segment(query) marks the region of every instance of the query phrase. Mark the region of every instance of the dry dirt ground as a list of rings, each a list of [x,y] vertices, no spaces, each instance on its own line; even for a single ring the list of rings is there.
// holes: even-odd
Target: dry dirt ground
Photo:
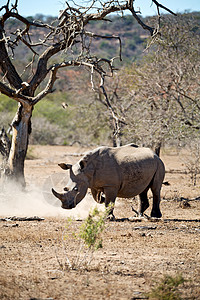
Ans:
[[[80,206],[69,212],[57,207],[57,203],[50,203],[53,199],[48,190],[52,185],[59,186],[55,179],[63,177],[64,171],[58,169],[57,162],[73,162],[79,159],[78,153],[83,153],[86,149],[78,147],[32,146],[29,155],[33,158],[26,161],[25,171],[28,191],[21,195],[12,185],[10,194],[5,195],[1,193],[0,226],[0,299],[56,299],[60,300],[71,299],[147,299],[144,293],[149,291],[161,281],[167,275],[175,277],[180,273],[185,280],[179,287],[180,299],[200,299],[200,177],[197,181],[197,186],[191,185],[189,175],[184,174],[185,167],[177,152],[169,149],[164,151],[161,156],[166,166],[166,175],[165,180],[171,184],[163,187],[161,209],[163,216],[160,221],[143,219],[137,222],[126,219],[134,215],[131,206],[137,209],[137,200],[117,199],[115,210],[116,222],[106,222],[106,227],[103,233],[103,248],[94,252],[93,257],[89,253],[89,259],[92,258],[90,265],[86,266],[82,263],[75,270],[71,270],[67,267],[68,257],[72,262],[79,248],[79,241],[74,239],[72,233],[76,232],[93,205],[90,194],[81,202]],[[24,216],[28,217],[39,216],[45,219],[40,221],[30,221],[10,220],[5,217]],[[68,215],[74,216],[74,220],[68,222]],[[84,250],[80,250],[80,257],[84,256]],[[191,201],[183,202],[186,197]],[[43,190],[44,194],[49,204],[42,195]],[[145,213],[150,214],[150,209]]]

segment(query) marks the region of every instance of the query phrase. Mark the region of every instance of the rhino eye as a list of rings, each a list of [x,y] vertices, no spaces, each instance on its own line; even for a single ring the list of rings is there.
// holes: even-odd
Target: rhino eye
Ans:
[[[76,187],[73,188],[74,191],[78,191],[78,188]]]

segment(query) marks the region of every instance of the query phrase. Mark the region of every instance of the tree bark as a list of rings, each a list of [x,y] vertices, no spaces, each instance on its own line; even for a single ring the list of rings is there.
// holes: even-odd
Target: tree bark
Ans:
[[[121,135],[120,134],[116,135],[113,134],[113,147],[118,147],[122,146],[121,137]]]
[[[155,147],[155,150],[154,150],[158,157],[160,157],[160,152],[162,144],[161,142],[158,142]]]
[[[18,110],[14,119],[12,123],[12,131],[13,133],[11,147],[8,159],[7,169],[9,174],[10,179],[14,180],[17,184],[23,188],[25,187],[24,164],[29,142],[29,136],[31,132],[31,119],[33,107],[27,104],[25,105],[19,104]]]

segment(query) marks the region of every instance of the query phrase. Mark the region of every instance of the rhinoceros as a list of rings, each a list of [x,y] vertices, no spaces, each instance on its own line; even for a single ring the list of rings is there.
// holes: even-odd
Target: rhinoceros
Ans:
[[[131,198],[139,194],[138,216],[142,216],[144,212],[149,206],[147,195],[148,190],[151,189],[153,196],[153,203],[151,213],[151,217],[155,217],[160,218],[162,215],[160,209],[160,192],[165,173],[165,168],[163,162],[151,149],[130,144],[119,147],[100,147],[89,152],[74,165],[62,163],[58,165],[65,170],[70,170],[70,178],[65,188],[63,193],[59,193],[52,189],[53,194],[62,201],[62,208],[67,209],[72,209],[84,198],[89,187],[93,197],[98,203],[105,203],[106,208],[111,203],[113,203],[113,207],[109,213],[114,217],[113,213],[114,205],[116,197],[125,198]]]

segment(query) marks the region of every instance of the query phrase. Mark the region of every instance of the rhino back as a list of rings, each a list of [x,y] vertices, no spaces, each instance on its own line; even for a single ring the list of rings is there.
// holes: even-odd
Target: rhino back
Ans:
[[[98,156],[95,160],[95,173],[94,178],[93,185],[99,188],[100,187],[112,186],[114,188],[118,190],[118,197],[132,197],[142,192],[150,183],[158,167],[159,159],[149,148],[132,147],[131,145],[121,147],[117,148],[105,148],[100,151]]]
[[[118,196],[123,197],[132,197],[137,195],[144,191],[150,184],[156,172],[160,162],[160,160],[158,157],[151,149],[142,147],[134,148],[130,146],[126,146],[128,147],[119,149],[115,153],[115,158],[119,167],[119,171],[121,175],[121,187],[118,193]]]

